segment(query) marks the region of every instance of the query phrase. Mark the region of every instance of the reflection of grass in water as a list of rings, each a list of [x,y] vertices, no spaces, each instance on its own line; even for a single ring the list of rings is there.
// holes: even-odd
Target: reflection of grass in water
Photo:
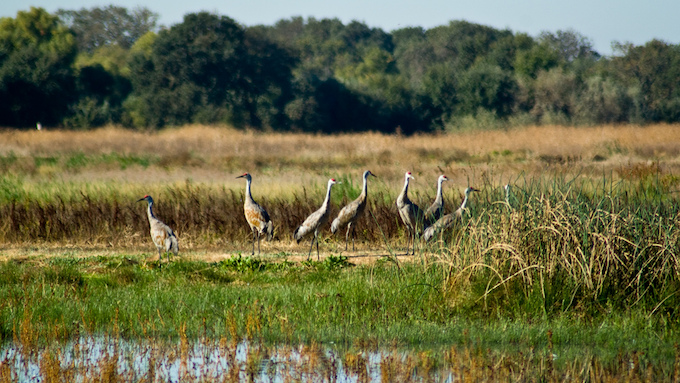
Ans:
[[[354,347],[345,349],[313,342],[307,345],[271,344],[250,341],[232,342],[222,339],[207,339],[170,341],[154,338],[147,338],[133,341],[105,336],[78,338],[77,346],[72,342],[55,343],[49,346],[35,348],[35,353],[22,353],[8,348],[0,349],[3,359],[0,370],[3,380],[12,381],[26,380],[30,371],[39,369],[37,376],[30,377],[48,381],[75,380],[165,381],[178,379],[186,382],[215,380],[242,381],[344,381],[413,381],[567,381],[673,381],[680,365],[673,357],[664,360],[650,361],[643,353],[633,352],[621,353],[612,358],[602,358],[596,349],[573,349],[573,357],[565,357],[561,349],[531,348],[516,347],[511,349],[466,347],[462,346],[406,349],[395,347],[362,348]]]

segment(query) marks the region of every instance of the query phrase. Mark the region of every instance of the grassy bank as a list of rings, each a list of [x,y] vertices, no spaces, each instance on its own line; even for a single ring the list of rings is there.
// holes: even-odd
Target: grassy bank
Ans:
[[[677,341],[677,325],[673,315],[643,303],[627,309],[602,306],[601,311],[576,308],[546,316],[541,301],[531,289],[525,299],[516,299],[518,294],[507,298],[507,305],[495,305],[491,311],[474,286],[470,291],[455,293],[442,288],[447,269],[438,265],[424,266],[412,263],[395,264],[388,259],[373,266],[352,266],[342,257],[330,257],[321,262],[269,262],[254,258],[236,258],[216,263],[181,260],[162,267],[132,254],[114,257],[37,259],[4,262],[0,269],[2,304],[0,311],[2,340],[13,340],[29,347],[55,340],[64,341],[78,336],[104,333],[125,338],[175,338],[182,334],[190,338],[245,339],[274,343],[319,342],[373,347],[459,344],[478,347],[585,347],[607,351],[612,357],[620,352],[643,351],[651,358],[674,356],[673,342]],[[555,290],[561,282],[546,281],[545,288]]]

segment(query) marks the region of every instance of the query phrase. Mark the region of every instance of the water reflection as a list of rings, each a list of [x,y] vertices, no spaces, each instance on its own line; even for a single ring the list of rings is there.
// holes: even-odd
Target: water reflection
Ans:
[[[507,353],[481,349],[475,350],[453,347],[437,351],[392,349],[346,350],[318,345],[277,345],[271,346],[245,341],[235,343],[225,340],[210,340],[202,339],[191,342],[185,338],[174,341],[153,339],[129,340],[104,336],[91,336],[43,347],[28,347],[15,343],[5,344],[0,350],[0,381],[26,382],[45,381],[115,381],[183,382],[200,381],[296,382],[357,382],[430,381],[436,382],[509,380],[513,381],[538,380],[575,381],[590,380],[672,380],[673,372],[678,370],[678,360],[655,364],[640,359],[639,353],[621,355],[603,364],[596,356],[584,354],[579,358],[556,363],[557,355],[551,350],[536,352],[532,349]]]

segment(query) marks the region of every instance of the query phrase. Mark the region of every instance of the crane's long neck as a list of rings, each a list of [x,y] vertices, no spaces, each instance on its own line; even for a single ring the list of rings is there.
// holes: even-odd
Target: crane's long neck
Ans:
[[[322,209],[327,210],[329,206],[331,194],[332,183],[329,183],[328,185],[326,194],[325,199],[322,205]]]
[[[466,190],[465,194],[464,199],[460,207],[461,210],[465,209],[468,201],[469,191]]]
[[[401,201],[407,201],[408,199],[408,194],[407,196],[409,184],[409,177],[406,177],[405,180],[404,186],[401,193],[400,192],[399,199]]]
[[[156,218],[153,212],[152,205],[153,207],[153,202],[148,202],[147,213],[147,214],[149,221]]]
[[[251,192],[251,182],[252,182],[250,178],[249,178],[245,181],[247,181],[246,190],[246,200],[250,201],[254,201],[253,200]]]
[[[443,179],[440,179],[438,183],[438,187],[436,196],[435,201],[435,203],[442,203],[443,201],[443,196],[442,187]]]
[[[365,199],[365,197],[367,194],[367,183],[368,175],[363,178],[363,185],[361,194]]]

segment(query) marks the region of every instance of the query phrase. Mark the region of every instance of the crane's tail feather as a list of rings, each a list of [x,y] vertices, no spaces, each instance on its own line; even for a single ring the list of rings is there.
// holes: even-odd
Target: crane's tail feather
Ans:
[[[425,230],[423,235],[422,238],[424,241],[428,241],[432,238],[435,233],[434,227],[432,225]]]
[[[340,226],[340,220],[341,219],[337,218],[332,222],[331,229],[332,234],[335,234],[338,230]]]

